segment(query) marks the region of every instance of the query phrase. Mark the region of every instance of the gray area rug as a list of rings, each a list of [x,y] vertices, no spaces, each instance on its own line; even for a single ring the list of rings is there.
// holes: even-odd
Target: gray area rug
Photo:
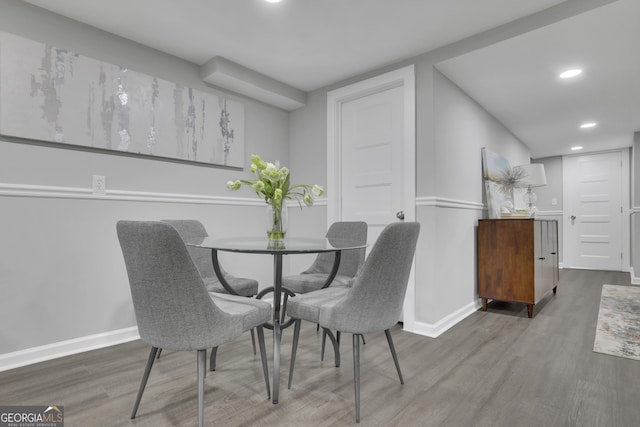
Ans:
[[[633,359],[640,360],[640,286],[611,285],[603,285],[593,352],[600,353]]]

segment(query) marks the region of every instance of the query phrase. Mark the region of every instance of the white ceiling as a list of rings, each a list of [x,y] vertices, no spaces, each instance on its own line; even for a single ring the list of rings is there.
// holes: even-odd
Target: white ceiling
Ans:
[[[620,0],[619,1],[493,45],[440,63],[437,68],[489,111],[530,147],[533,158],[571,153],[570,146],[584,146],[583,152],[629,147],[632,143],[633,133],[640,130],[640,0]],[[563,80],[558,77],[560,72],[573,67],[583,68],[583,74],[572,80]],[[590,121],[597,122],[597,127],[585,130],[579,128],[579,124]]]
[[[257,0],[26,0],[27,2],[201,65],[217,55],[304,91],[309,91],[424,53],[559,4],[562,0],[287,0],[275,5]],[[569,145],[579,142],[588,150],[630,146],[633,131],[640,130],[639,84],[640,58],[633,44],[640,41],[640,25],[636,22],[640,12],[640,0],[620,0],[615,3],[549,26],[441,63],[437,67],[504,124],[530,148],[533,157],[567,154]],[[560,85],[555,75],[564,65],[582,64],[586,71],[580,80]],[[577,124],[586,119],[598,121],[601,125],[589,133],[576,132]]]

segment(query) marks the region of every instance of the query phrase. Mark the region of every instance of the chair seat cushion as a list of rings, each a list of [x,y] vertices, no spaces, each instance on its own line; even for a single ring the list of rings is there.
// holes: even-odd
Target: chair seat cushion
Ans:
[[[305,273],[297,275],[282,277],[282,286],[292,291],[297,294],[303,294],[321,289],[329,275],[325,273]],[[340,275],[336,275],[330,286],[332,287],[337,286],[350,286],[355,279],[347,276]]]
[[[337,304],[349,292],[349,288],[345,286],[330,286],[330,287],[289,298],[287,305],[287,314],[291,317],[316,323],[319,323],[321,309],[327,309]]]
[[[231,287],[241,296],[248,297],[256,295],[258,291],[258,283],[256,280],[245,278],[241,278],[228,275],[224,277]],[[215,276],[213,277],[203,277],[203,280],[208,292],[228,294],[227,290],[226,290]]]
[[[221,310],[233,316],[242,317],[243,332],[252,329],[272,319],[272,309],[270,304],[253,298],[217,293],[209,293],[210,297]]]

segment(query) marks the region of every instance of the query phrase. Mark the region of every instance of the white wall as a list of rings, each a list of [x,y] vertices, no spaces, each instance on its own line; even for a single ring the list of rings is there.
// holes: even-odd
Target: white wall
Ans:
[[[53,147],[49,144],[26,144],[0,138],[0,317],[0,369],[27,359],[83,347],[83,340],[93,343],[130,338],[135,323],[124,265],[115,232],[115,224],[120,219],[196,218],[202,221],[213,235],[264,234],[264,206],[249,190],[231,194],[225,187],[226,180],[250,177],[249,172]],[[0,30],[66,48],[94,58],[216,94],[221,92],[202,83],[195,65],[21,2],[0,0]],[[245,151],[288,164],[289,116],[287,112],[242,97],[226,94],[245,103]],[[263,287],[271,284],[272,260],[267,257],[230,255],[223,258],[229,272],[258,279]],[[106,175],[107,179],[107,197],[93,196],[90,191],[92,174]],[[323,212],[323,205],[310,210]]]

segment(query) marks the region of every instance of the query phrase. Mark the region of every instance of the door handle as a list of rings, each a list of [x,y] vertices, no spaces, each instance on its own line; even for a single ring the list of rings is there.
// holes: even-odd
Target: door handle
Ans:
[[[399,220],[404,221],[405,217],[404,216],[404,212],[402,211],[398,211],[396,214],[396,216]]]
[[[569,217],[571,221],[571,225],[574,225],[576,218],[576,216],[574,215],[570,215]]]

